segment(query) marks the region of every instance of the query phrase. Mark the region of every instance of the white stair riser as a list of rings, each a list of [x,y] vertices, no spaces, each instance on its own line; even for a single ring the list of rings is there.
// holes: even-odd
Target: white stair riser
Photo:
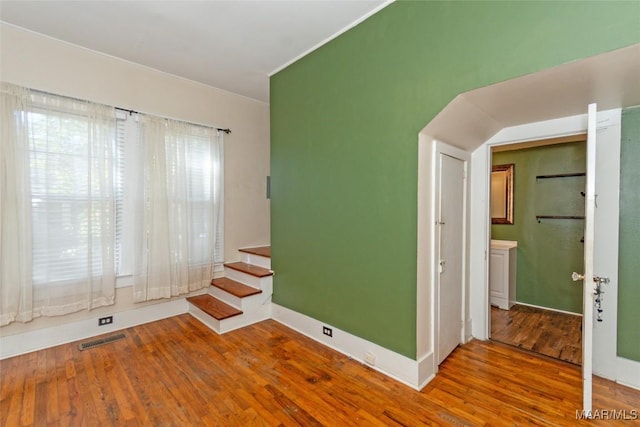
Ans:
[[[271,295],[271,291],[265,290],[261,293],[242,298],[233,295],[221,289],[214,286],[212,286],[208,289],[208,293],[214,297],[246,313],[247,312],[253,310],[261,305],[264,301],[269,299]]]
[[[250,312],[246,312],[241,315],[222,320],[220,323],[220,334],[222,334],[237,329],[271,318],[271,300],[269,296],[269,300],[263,305]]]
[[[218,320],[191,304],[189,304],[189,313],[209,328],[218,334],[221,334],[271,318],[271,309],[270,298],[265,304],[258,307],[251,312],[221,320]]]
[[[190,303],[189,304],[189,308],[188,312],[194,317],[211,329],[215,332],[219,334],[221,333],[220,326],[220,321],[201,310],[197,307]]]
[[[272,276],[266,276],[261,278],[239,271],[226,267],[225,268],[225,277],[239,282],[265,291],[265,287],[272,285]]]
[[[261,267],[271,269],[271,259],[267,257],[259,256],[261,255],[250,254],[245,252],[241,252],[242,258],[241,260],[246,263],[256,265]]]

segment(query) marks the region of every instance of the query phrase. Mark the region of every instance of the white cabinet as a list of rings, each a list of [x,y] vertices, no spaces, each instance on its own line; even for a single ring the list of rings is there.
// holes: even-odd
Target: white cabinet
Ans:
[[[502,309],[508,310],[515,304],[516,294],[516,276],[517,254],[517,242],[513,241],[491,240],[491,252],[489,269],[490,293],[490,303]]]

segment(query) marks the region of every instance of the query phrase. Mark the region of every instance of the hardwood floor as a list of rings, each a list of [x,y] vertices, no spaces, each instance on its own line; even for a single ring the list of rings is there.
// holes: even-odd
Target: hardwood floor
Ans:
[[[270,320],[219,336],[187,314],[126,329],[126,339],[80,352],[76,342],[0,361],[0,419],[3,426],[37,425],[212,426],[368,426],[473,425],[614,425],[606,420],[576,421],[576,410],[581,404],[580,369],[572,365],[522,352],[497,343],[474,341],[455,350],[441,366],[439,374],[424,390],[418,392]],[[594,409],[640,410],[640,392],[594,378]]]
[[[496,307],[491,306],[491,338],[494,340],[579,365],[582,359],[581,334],[581,327],[582,317],[573,315],[516,304],[509,310],[502,310]]]

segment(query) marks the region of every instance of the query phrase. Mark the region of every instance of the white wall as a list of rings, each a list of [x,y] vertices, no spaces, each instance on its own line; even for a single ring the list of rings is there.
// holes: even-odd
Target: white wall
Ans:
[[[231,128],[232,134],[225,136],[225,256],[228,261],[240,260],[236,248],[270,243],[270,207],[266,195],[266,177],[269,173],[269,105],[265,103],[161,72],[123,60],[75,46],[44,36],[0,23],[0,80],[44,91],[171,118],[219,127]],[[103,308],[90,313],[84,312],[62,317],[37,319],[27,324],[14,323],[0,329],[0,336],[13,334],[125,310],[141,306],[132,304],[131,288],[117,289],[115,306]]]

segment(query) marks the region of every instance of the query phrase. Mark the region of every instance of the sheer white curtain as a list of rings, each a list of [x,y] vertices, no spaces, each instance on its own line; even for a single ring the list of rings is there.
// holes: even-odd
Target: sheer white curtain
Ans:
[[[22,321],[32,320],[33,312],[31,269],[31,195],[29,175],[29,152],[27,102],[29,94],[26,89],[2,83],[0,100],[1,105],[0,174],[0,289],[1,293],[0,306],[0,325],[5,325],[15,320]]]
[[[141,146],[141,167],[144,172],[142,225],[135,251],[139,256],[135,263],[134,300],[138,302],[175,296],[207,287],[213,275],[217,232],[222,222],[222,134],[214,129],[171,120],[141,116],[140,140]]]
[[[113,304],[115,285],[114,256],[114,188],[115,112],[113,108],[2,84],[2,181],[0,193],[1,239],[0,255],[2,300],[0,317],[2,325],[18,320],[27,321],[40,316],[53,316]]]

